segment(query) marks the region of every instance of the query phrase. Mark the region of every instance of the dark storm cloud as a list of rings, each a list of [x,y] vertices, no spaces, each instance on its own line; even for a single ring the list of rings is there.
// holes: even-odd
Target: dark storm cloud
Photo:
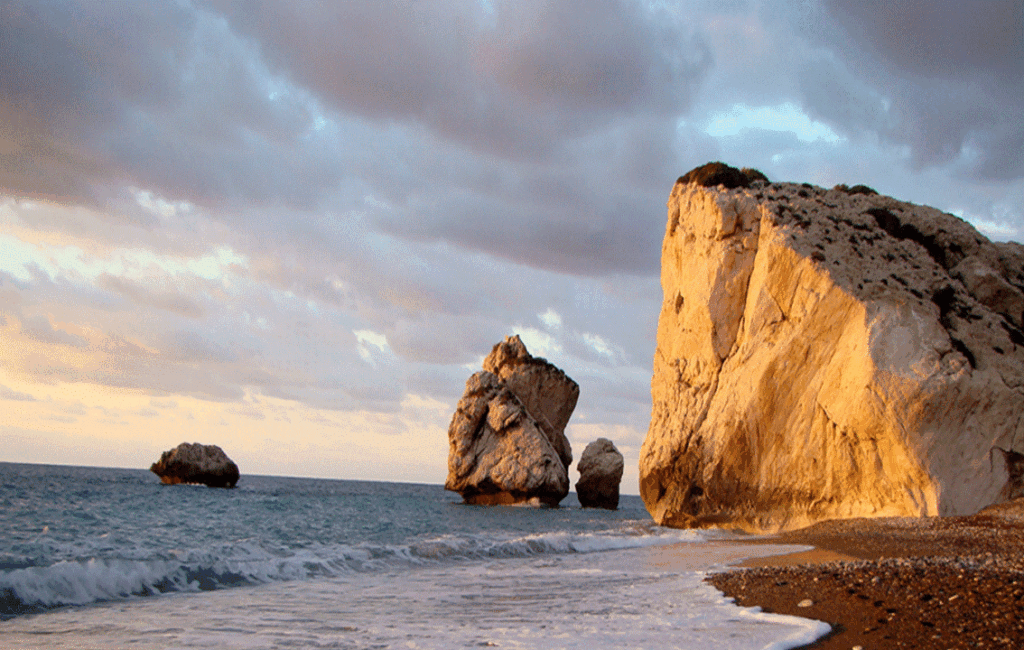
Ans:
[[[50,197],[69,203],[88,203],[114,212],[109,237],[182,250],[203,240],[175,235],[220,222],[241,231],[240,239],[286,240],[294,235],[329,244],[354,211],[366,211],[392,235],[417,240],[446,241],[527,264],[574,273],[651,273],[661,226],[648,227],[644,215],[661,213],[665,183],[681,171],[674,135],[676,115],[686,110],[711,61],[703,40],[682,21],[637,3],[529,3],[499,4],[492,15],[472,3],[249,3],[73,2],[61,6],[17,0],[6,4],[0,44],[0,159],[0,184],[13,195]],[[196,214],[157,218],[132,206],[127,186],[199,207]],[[290,217],[251,216],[256,208],[286,208]],[[383,208],[364,205],[367,196],[385,202]],[[345,247],[327,257],[345,258]]]
[[[886,109],[885,99],[879,92],[851,73],[836,57],[819,53],[808,53],[801,57],[795,71],[799,92],[813,117],[838,125],[841,132],[848,134],[891,132],[895,131],[893,118]]]
[[[428,194],[410,211],[396,211],[383,216],[381,223],[388,231],[400,236],[421,240],[442,239],[501,258],[540,268],[575,274],[594,275],[616,272],[649,274],[656,272],[662,227],[660,215],[664,201],[651,194],[597,189],[597,182],[552,170],[550,174],[520,178],[512,188],[495,188],[495,194],[449,193],[441,204]]]
[[[471,148],[503,156],[536,155],[548,151],[551,143],[631,111],[678,112],[686,108],[709,63],[706,48],[691,30],[633,2],[497,2],[493,15],[471,2],[308,3],[213,1],[239,31],[253,38],[267,62],[339,110],[375,119],[413,121]]]
[[[686,109],[711,60],[701,39],[680,21],[632,3],[500,3],[492,15],[469,3],[380,3],[240,4],[227,1],[214,3],[236,29],[249,36],[272,70],[312,93],[349,122],[355,114],[377,133],[376,141],[338,137],[337,146],[368,152],[351,160],[361,171],[362,191],[385,203],[364,208],[375,224],[394,236],[415,241],[443,241],[532,266],[578,274],[654,273],[662,226],[645,218],[661,214],[667,180],[679,175],[680,158],[675,136],[676,116]]]
[[[606,128],[559,143],[544,161],[513,161],[466,151],[424,146],[418,163],[421,173],[398,193],[384,209],[368,211],[373,222],[393,236],[419,241],[446,241],[504,259],[556,271],[587,275],[618,273],[656,274],[663,227],[664,201],[687,156],[697,160],[674,119],[642,116],[618,119]]]
[[[479,46],[485,66],[501,86],[539,106],[575,113],[667,112],[678,113],[688,105],[693,87],[709,62],[702,43],[668,20],[666,14],[655,14],[638,3],[625,3],[612,0],[584,0],[555,3],[539,0],[499,2],[495,21],[500,27],[483,36]]]
[[[805,96],[809,109],[837,121],[851,133],[860,133],[867,129],[896,144],[908,145],[918,166],[954,165],[979,178],[1002,181],[1024,178],[1024,44],[1024,5],[1014,0],[983,0],[968,3],[945,0],[848,1],[827,0],[817,22],[804,16],[803,29],[818,47],[833,51],[832,67],[844,70],[830,78],[837,92],[807,92]],[[815,81],[825,79],[826,71],[804,68],[803,88],[821,88]]]
[[[107,165],[89,150],[88,143],[121,120],[123,103],[127,100],[142,106],[166,103],[177,94],[174,81],[184,45],[178,35],[189,30],[192,20],[188,13],[169,3],[36,3],[11,1],[4,4],[0,32],[0,142],[3,170],[0,180],[5,188],[23,193],[74,197],[89,194],[88,180],[105,175]]]
[[[175,198],[224,207],[228,202],[286,202],[314,206],[319,188],[336,182],[329,153],[303,145],[313,117],[288,93],[278,92],[256,59],[217,16],[195,10],[185,3],[151,1],[42,3],[7,1],[0,27],[0,159],[3,163],[0,184],[11,193],[101,204],[109,191],[123,183],[146,187]]]
[[[422,113],[427,107],[446,103],[453,92],[458,92],[468,59],[465,52],[466,38],[474,29],[471,3],[429,3],[411,2],[359,3],[309,2],[285,3],[268,1],[238,2],[215,0],[211,4],[223,12],[237,29],[254,37],[266,59],[277,67],[288,71],[302,84],[329,98],[344,108],[375,117],[405,118]]]
[[[843,25],[880,55],[899,67],[923,76],[959,79],[972,74],[992,75],[1014,84],[1020,84],[1024,73],[1024,6],[1018,0],[973,0],[969,2],[948,0],[825,0],[824,4],[833,10]]]

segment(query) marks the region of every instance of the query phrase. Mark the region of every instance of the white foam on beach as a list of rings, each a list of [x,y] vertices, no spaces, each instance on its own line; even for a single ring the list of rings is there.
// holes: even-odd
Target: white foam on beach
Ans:
[[[706,572],[736,559],[791,551],[785,547],[744,547],[686,542],[672,547],[648,547],[600,553],[565,553],[405,567],[312,580],[283,582],[194,594],[178,594],[156,598],[135,598],[98,606],[59,610],[0,623],[5,648],[49,648],[57,645],[81,648],[290,648],[294,647],[447,649],[465,647],[492,647],[522,649],[715,648],[723,650],[784,650],[811,642],[830,630],[824,623],[737,607],[703,580]]]
[[[269,548],[251,541],[241,541],[211,548],[169,552],[145,559],[91,559],[84,561],[62,561],[49,566],[24,568],[0,573],[0,595],[14,608],[44,608],[105,602],[135,596],[147,596],[171,592],[198,592],[242,585],[343,576],[348,574],[502,558],[526,558],[543,555],[599,553],[604,551],[705,541],[709,534],[696,531],[671,530],[652,526],[591,533],[552,532],[521,536],[489,534],[467,534],[442,536],[405,545],[374,545],[316,544],[304,549],[285,550],[277,547]]]

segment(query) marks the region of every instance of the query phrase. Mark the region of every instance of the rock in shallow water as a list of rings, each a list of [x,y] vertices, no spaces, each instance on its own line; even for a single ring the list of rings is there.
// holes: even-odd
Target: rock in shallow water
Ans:
[[[579,386],[563,372],[545,360],[531,356],[518,336],[513,336],[496,345],[484,362],[484,370],[470,377],[449,428],[450,445],[446,489],[459,492],[467,503],[492,504],[536,503],[555,506],[567,495],[569,487],[567,468],[572,459],[571,448],[563,432],[579,396]]]
[[[793,528],[823,519],[855,516],[969,514],[998,499],[1009,479],[1003,463],[990,461],[991,451],[1024,441],[1024,332],[1024,247],[1014,243],[991,243],[958,217],[879,195],[785,183],[730,189],[678,182],[671,193],[662,257],[663,304],[660,316],[652,382],[652,420],[640,457],[640,491],[655,521],[668,526],[723,525],[763,531]]]
[[[159,476],[164,484],[202,484],[211,487],[234,488],[239,478],[239,471],[237,466],[219,446],[183,442],[176,448],[163,452],[160,459],[151,466],[150,470]]]
[[[576,492],[582,507],[604,508],[614,510],[618,507],[621,480],[624,468],[624,460],[622,455],[610,440],[602,437],[586,446],[577,467],[581,478],[576,484]]]

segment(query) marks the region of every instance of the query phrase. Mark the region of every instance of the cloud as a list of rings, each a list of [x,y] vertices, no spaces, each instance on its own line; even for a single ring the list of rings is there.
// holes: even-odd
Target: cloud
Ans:
[[[496,2],[492,13],[474,2],[388,2],[365,5],[334,3],[295,6],[276,3],[241,3],[227,0],[215,3],[236,29],[253,39],[272,68],[330,103],[335,109],[373,119],[420,123],[437,135],[473,150],[513,157],[544,155],[555,142],[637,109],[676,112],[688,102],[707,65],[706,51],[698,37],[682,22],[638,4],[602,0],[598,3]]]
[[[23,320],[21,324],[21,333],[37,341],[53,345],[83,348],[87,346],[86,340],[81,336],[55,325],[49,317],[39,315]]]
[[[14,7],[18,19],[5,62],[27,79],[28,60],[53,59],[66,73],[16,85],[5,103],[62,143],[59,174],[79,178],[62,186],[83,188],[81,192],[61,193],[45,182],[9,179],[3,185],[24,196],[49,195],[96,203],[141,221],[150,232],[119,231],[138,240],[163,232],[166,247],[193,240],[170,233],[223,222],[254,240],[279,239],[282,232],[335,246],[334,257],[345,256],[336,228],[365,211],[373,227],[413,241],[444,241],[527,264],[572,273],[653,272],[661,226],[636,219],[661,209],[667,179],[679,174],[680,150],[674,138],[675,116],[687,108],[711,62],[701,35],[676,14],[631,3],[604,2],[599,11],[567,3],[499,3],[490,17],[470,3],[380,3],[365,7],[347,3],[305,5],[220,3],[193,5],[132,4],[129,10],[90,3],[72,4],[72,11],[55,13],[25,2]],[[31,158],[26,168],[41,179],[54,172],[55,161]],[[76,51],[94,51],[98,66],[76,67],[71,61]],[[35,152],[26,140],[35,129],[19,128],[11,145]],[[274,207],[255,219],[233,211],[245,207]],[[133,81],[143,66],[153,79],[151,88]],[[132,183],[135,205],[116,185]],[[287,218],[270,216],[281,204],[290,207]],[[152,209],[185,204],[185,214]],[[123,80],[116,71],[123,63],[131,69]],[[85,27],[71,30],[69,14]],[[544,63],[558,50],[557,65]]]
[[[17,0],[5,5],[5,19],[0,27],[0,75],[6,80],[0,91],[0,154],[4,163],[0,184],[21,196],[52,197],[95,205],[105,204],[114,185],[126,183],[205,205],[221,205],[240,198],[253,202],[284,201],[309,207],[319,194],[311,189],[335,182],[334,165],[323,164],[330,153],[305,139],[315,118],[293,93],[279,93],[273,100],[274,83],[255,57],[218,16],[183,3],[144,1],[129,4],[73,2],[61,6]]]
[[[102,274],[96,281],[97,285],[102,288],[119,293],[135,303],[145,305],[172,312],[192,318],[200,318],[203,314],[203,309],[196,301],[177,291],[153,291],[144,286],[121,277],[114,276],[110,274]]]
[[[120,103],[128,98],[141,103],[161,102],[176,94],[170,83],[176,59],[181,55],[182,40],[172,37],[189,23],[189,15],[174,5],[154,3],[127,12],[112,4],[59,6],[42,3],[13,2],[5,5],[5,19],[0,27],[0,58],[4,82],[0,94],[4,128],[0,135],[4,160],[2,182],[5,187],[29,194],[66,196],[84,201],[93,197],[88,184],[103,167],[84,146],[105,129],[120,121]]]
[[[38,400],[35,397],[29,394],[13,390],[1,384],[0,385],[0,399],[4,400],[23,401],[28,401],[33,402]]]
[[[495,22],[501,27],[483,35],[479,47],[482,65],[501,86],[528,100],[532,106],[585,115],[591,113],[678,112],[688,104],[692,92],[708,64],[708,54],[700,39],[667,12],[656,12],[637,3],[622,3],[611,0],[554,2],[525,1],[497,3]]]
[[[457,246],[536,268],[587,275],[624,272],[642,274],[656,273],[664,198],[682,165],[684,143],[676,137],[676,120],[642,117],[620,120],[606,130],[566,141],[546,161],[526,162],[470,154],[449,156],[424,166],[424,176],[406,189],[402,200],[370,215],[372,225],[397,238],[423,242],[445,241]]]
[[[441,313],[421,313],[413,317],[397,319],[387,330],[388,339],[394,350],[406,362],[425,364],[460,364],[470,362],[487,353],[492,345],[503,338],[506,328],[500,314],[491,315],[485,314],[463,316]]]
[[[898,0],[889,2],[844,0],[826,0],[825,4],[844,26],[887,60],[899,67],[924,77],[962,78],[966,74],[990,74],[1012,83],[1020,83],[1024,73],[1024,10],[1020,3],[1001,0],[977,0],[969,4],[947,0]]]
[[[838,28],[839,37],[818,27],[815,45],[832,51],[848,72],[839,77],[856,77],[885,101],[888,124],[876,132],[894,143],[909,146],[917,166],[957,164],[967,173],[986,179],[1002,181],[1024,178],[1024,69],[1024,8],[1019,3],[991,0],[969,3],[898,0],[894,2],[853,2],[845,0],[826,0],[821,18]],[[846,93],[808,97],[823,111],[835,115]]]

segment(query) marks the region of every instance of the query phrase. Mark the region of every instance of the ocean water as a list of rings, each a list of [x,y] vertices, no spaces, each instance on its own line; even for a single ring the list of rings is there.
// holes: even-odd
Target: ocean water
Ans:
[[[654,526],[638,497],[623,496],[619,511],[581,509],[571,493],[560,508],[466,506],[440,486],[352,481],[244,476],[235,490],[163,485],[148,471],[0,463],[0,648],[534,648],[785,649],[808,643],[829,631],[826,624],[738,607],[701,580],[708,571],[721,570],[726,560],[782,552],[784,547],[734,546],[723,533],[673,530]]]

